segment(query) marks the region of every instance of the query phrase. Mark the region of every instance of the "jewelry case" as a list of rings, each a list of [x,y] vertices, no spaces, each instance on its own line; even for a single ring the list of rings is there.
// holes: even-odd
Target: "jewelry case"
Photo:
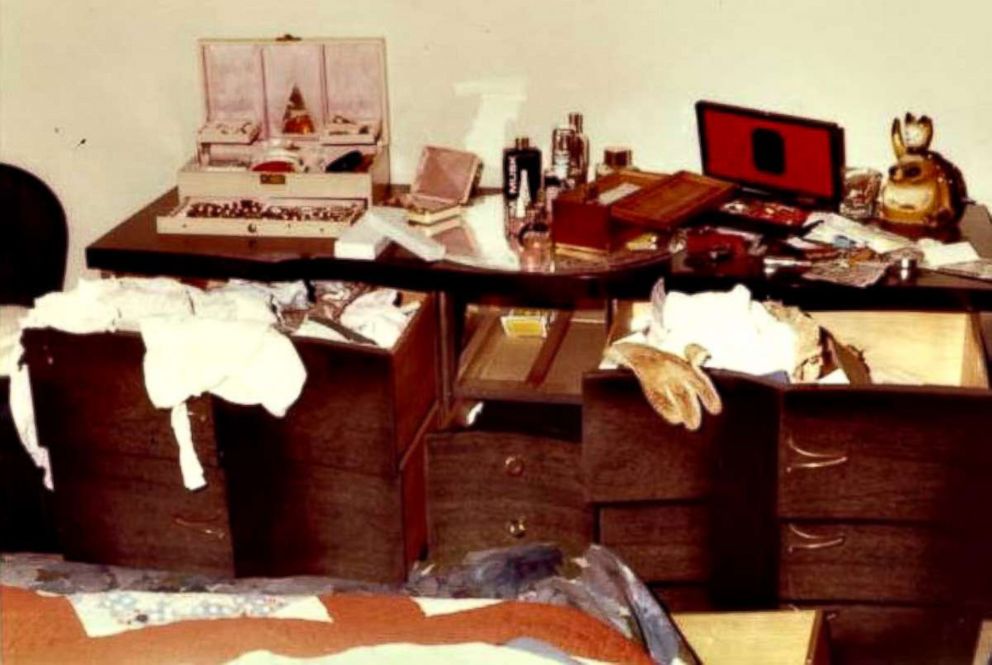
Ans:
[[[299,39],[288,36],[271,40],[201,40],[198,45],[204,104],[204,121],[196,136],[196,155],[178,172],[179,197],[290,197],[345,199],[363,199],[370,205],[374,192],[383,192],[390,182],[388,106],[384,39]]]

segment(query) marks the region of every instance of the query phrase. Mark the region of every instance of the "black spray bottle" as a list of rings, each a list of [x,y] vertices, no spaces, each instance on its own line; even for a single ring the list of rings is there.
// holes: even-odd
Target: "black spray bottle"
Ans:
[[[503,194],[508,202],[516,200],[521,193],[521,174],[527,173],[529,191],[533,194],[541,189],[541,150],[531,146],[528,137],[516,137],[514,147],[505,149],[503,156]]]

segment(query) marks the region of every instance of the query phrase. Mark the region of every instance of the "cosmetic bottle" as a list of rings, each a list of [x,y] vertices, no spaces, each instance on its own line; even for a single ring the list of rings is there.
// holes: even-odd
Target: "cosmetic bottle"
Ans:
[[[583,115],[577,112],[573,112],[568,115],[569,127],[573,130],[570,142],[569,178],[576,185],[584,184],[588,181],[589,158],[589,139],[583,132]]]
[[[532,201],[530,193],[529,176],[529,172],[525,169],[520,172],[520,190],[517,197],[507,202],[506,207],[506,214],[505,229],[508,238],[512,239],[516,238],[520,230],[527,221],[527,215]]]
[[[562,186],[566,186],[571,177],[570,168],[572,153],[572,141],[574,134],[574,130],[569,126],[565,125],[561,125],[552,132],[552,160],[551,171],[558,179]]]
[[[521,189],[521,179],[524,172],[528,173],[530,192],[535,193],[540,190],[541,168],[541,152],[538,148],[531,146],[528,137],[516,137],[514,147],[505,149],[503,155],[503,194],[508,202],[518,199]]]
[[[632,153],[631,149],[620,146],[613,146],[604,148],[603,163],[597,164],[595,172],[596,177],[602,177],[613,173],[622,169],[629,169],[634,168],[632,162]]]

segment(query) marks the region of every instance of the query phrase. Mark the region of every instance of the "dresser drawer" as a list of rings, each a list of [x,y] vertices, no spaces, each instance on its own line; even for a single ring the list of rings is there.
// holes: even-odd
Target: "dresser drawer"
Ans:
[[[206,488],[193,492],[184,488],[177,462],[144,457],[99,455],[72,455],[64,453],[53,457],[57,530],[65,556],[69,559],[103,564],[232,575],[234,571],[224,475],[216,469],[205,466]]]
[[[992,503],[992,447],[986,444],[992,428],[992,397],[987,391],[944,388],[900,388],[879,386],[861,389],[833,387],[798,388],[785,392],[779,460],[778,515],[788,518],[824,519],[953,520],[967,514],[969,520],[981,520],[992,530],[992,511],[974,511],[972,507]]]
[[[432,556],[444,559],[458,558],[469,551],[533,542],[547,541],[579,546],[589,543],[592,535],[592,512],[586,508],[578,476],[579,444],[509,432],[464,431],[429,436],[428,481],[429,492],[428,505]]]
[[[384,477],[397,477],[401,458],[436,405],[437,393],[436,367],[437,321],[433,298],[427,297],[412,317],[403,334],[391,350],[362,345],[301,338],[293,339],[307,372],[307,379],[299,398],[282,418],[274,417],[259,406],[246,407],[218,400],[216,404],[217,437],[225,447],[248,447],[265,456],[278,456],[304,464],[315,464]]]
[[[697,582],[706,580],[710,574],[708,512],[704,504],[690,505],[662,505],[610,506],[599,509],[600,541],[620,556],[638,576],[648,582]]]
[[[801,604],[800,609],[819,609],[823,611],[830,638],[831,663],[835,665],[889,665],[893,663],[908,665],[953,665],[971,663],[971,651],[978,633],[979,615],[973,612],[948,608],[893,606],[858,604]]]
[[[398,478],[391,479],[311,464],[303,464],[279,455],[260,455],[253,449],[232,450],[226,458],[232,529],[238,576],[318,575],[396,584],[405,580],[408,567],[425,546],[423,442],[416,444],[407,457]]]
[[[759,466],[773,458],[777,432],[779,393],[773,385],[732,373],[714,373],[713,380],[723,402],[723,412],[717,416],[704,414],[701,429],[691,433],[683,427],[669,425],[649,406],[636,379],[625,370],[595,372],[586,375],[583,384],[583,471],[589,499],[596,502],[697,499],[710,495],[726,452],[735,455],[744,450]]]
[[[138,334],[126,332],[76,335],[49,329],[25,330],[23,341],[30,373],[39,440],[56,457],[64,450],[91,454],[122,454],[178,460],[178,449],[170,423],[170,410],[154,408],[145,389],[143,370],[144,344]],[[187,401],[194,445],[203,466],[216,466],[218,461],[213,424],[212,401],[211,397],[198,397]]]
[[[779,587],[780,596],[786,600],[916,603],[965,602],[981,603],[988,607],[992,601],[992,568],[988,564],[991,551],[988,540],[990,536],[957,535],[943,528],[921,526],[838,523],[790,523],[783,524],[781,532]]]

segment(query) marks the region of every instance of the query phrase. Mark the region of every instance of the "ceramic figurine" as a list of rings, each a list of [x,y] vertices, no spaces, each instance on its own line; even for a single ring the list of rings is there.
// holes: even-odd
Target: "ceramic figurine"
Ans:
[[[929,227],[941,227],[956,223],[963,212],[966,190],[962,176],[957,168],[938,153],[929,150],[933,135],[932,120],[926,116],[917,118],[907,112],[902,125],[898,118],[894,119],[891,132],[892,143],[897,161],[889,170],[889,176],[881,191],[880,204],[881,217],[888,222]]]

